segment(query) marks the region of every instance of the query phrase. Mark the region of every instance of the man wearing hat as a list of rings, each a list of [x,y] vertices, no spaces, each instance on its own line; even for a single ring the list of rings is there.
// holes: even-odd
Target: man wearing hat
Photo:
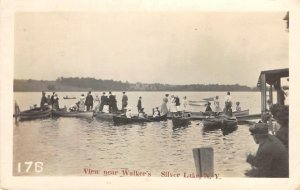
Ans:
[[[142,97],[140,96],[138,100],[137,106],[138,112],[139,113],[141,111],[142,107],[142,101],[141,103]]]
[[[256,143],[260,145],[257,151],[256,156],[249,154],[246,161],[252,165],[252,170],[246,172],[246,175],[252,177],[289,177],[288,158],[288,153],[285,147],[277,137],[273,136],[268,133],[268,128],[267,124],[263,123],[258,123],[254,126],[250,127],[249,131],[250,131]]]
[[[127,107],[128,102],[128,98],[126,94],[125,95],[125,91],[123,92],[122,101],[122,111],[124,111],[125,107]]]
[[[94,102],[93,97],[91,94],[91,91],[89,91],[87,96],[86,97],[86,101],[85,102],[87,109],[87,111],[89,111],[93,109],[93,100]]]
[[[101,100],[100,106],[99,110],[100,108],[100,112],[104,111],[103,110],[103,106],[106,105],[107,101],[107,95],[106,97],[105,92],[101,93],[103,94],[101,97],[100,102]]]
[[[42,91],[42,96],[40,104],[41,109],[43,106],[44,108],[44,106],[47,102],[47,100],[46,95],[44,91]]]

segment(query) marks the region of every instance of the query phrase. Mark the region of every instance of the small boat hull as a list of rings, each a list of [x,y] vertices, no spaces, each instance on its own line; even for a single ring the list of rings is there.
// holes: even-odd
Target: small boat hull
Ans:
[[[128,118],[125,116],[115,115],[117,116],[113,116],[113,122],[116,124],[124,124],[139,123],[152,122],[156,122],[163,121],[167,119],[167,115],[156,117],[150,117],[144,118],[136,117]]]
[[[100,112],[95,112],[93,116],[97,119],[108,121],[113,121],[113,116],[116,116],[117,114],[108,113]]]
[[[189,118],[183,117],[173,117],[172,120],[173,126],[177,127],[186,126],[190,124],[191,123]]]
[[[222,124],[222,120],[219,118],[214,117],[211,117],[203,119],[203,126],[206,128],[211,128],[215,129],[217,128],[221,128]]]
[[[53,116],[62,117],[71,117],[86,118],[92,118],[93,116],[93,112],[91,111],[84,112],[74,111],[75,112],[63,111],[53,110],[52,112]]]
[[[29,110],[25,110],[27,111],[20,112],[19,116],[19,120],[21,121],[28,120],[38,119],[50,117],[51,115],[51,108],[49,107],[45,107],[47,108],[36,108]]]
[[[76,99],[76,97],[63,97],[63,99]]]
[[[237,125],[237,118],[235,116],[229,117],[225,115],[221,115],[216,117],[215,116],[209,117],[203,120],[203,126],[209,128],[221,128],[223,130],[229,130],[236,129]]]
[[[216,112],[208,112],[210,113],[202,112],[187,112],[184,114],[188,114],[191,116],[188,116],[196,120],[197,119],[201,120],[207,118],[202,116],[205,116],[216,115],[218,114]],[[239,112],[233,112],[233,116],[236,116],[238,120],[239,117],[244,117],[249,115],[249,109],[245,110],[243,110]],[[218,115],[223,115],[222,114],[224,113],[220,112],[219,111]]]
[[[237,120],[234,116],[232,119],[224,119],[223,122],[221,129],[223,133],[223,135],[226,135],[236,130],[237,130],[238,126],[237,124],[238,124]]]

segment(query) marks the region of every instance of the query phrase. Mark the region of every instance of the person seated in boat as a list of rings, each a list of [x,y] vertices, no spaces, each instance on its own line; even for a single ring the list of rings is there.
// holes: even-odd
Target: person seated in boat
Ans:
[[[209,102],[208,101],[207,106],[205,110],[205,113],[212,113],[212,110],[210,106],[212,104]]]
[[[236,112],[238,112],[242,111],[240,106],[240,102],[238,100],[236,103]]]
[[[160,112],[158,107],[157,106],[154,110],[153,118],[154,117],[159,117],[160,116]]]
[[[126,117],[128,118],[132,118],[132,108],[131,107],[127,107],[126,110]]]
[[[144,112],[144,108],[141,108],[139,113],[138,116],[138,117],[142,118],[146,118],[147,116],[148,115]]]
[[[76,102],[78,103],[73,104],[69,109],[70,112],[74,112],[78,111],[79,106],[80,102]]]

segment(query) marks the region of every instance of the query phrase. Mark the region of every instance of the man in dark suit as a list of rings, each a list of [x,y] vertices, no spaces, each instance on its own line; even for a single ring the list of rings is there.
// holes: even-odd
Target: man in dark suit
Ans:
[[[103,106],[106,105],[107,105],[107,95],[106,97],[105,92],[103,92],[103,95],[101,97],[100,110],[101,113],[103,110]]]

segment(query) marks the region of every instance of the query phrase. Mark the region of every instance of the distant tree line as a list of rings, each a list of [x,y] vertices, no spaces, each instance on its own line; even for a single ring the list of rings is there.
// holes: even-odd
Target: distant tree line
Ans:
[[[138,83],[131,83],[119,81],[90,78],[68,77],[70,78],[59,77],[55,81],[35,80],[30,79],[24,80],[14,79],[14,91],[83,91],[87,90],[100,91],[159,91],[256,91],[260,90],[256,87],[252,88],[244,85],[235,84],[231,85],[211,84],[197,84],[179,85],[175,85],[155,83],[149,84],[137,82]]]

